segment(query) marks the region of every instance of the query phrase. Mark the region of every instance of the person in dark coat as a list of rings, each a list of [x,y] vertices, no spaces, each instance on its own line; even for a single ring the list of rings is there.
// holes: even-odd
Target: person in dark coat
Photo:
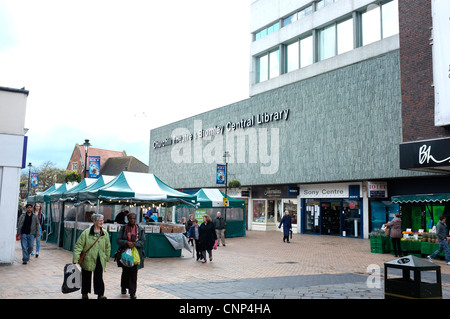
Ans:
[[[395,256],[396,257],[402,257],[403,253],[401,248],[402,228],[402,221],[399,213],[396,213],[394,219],[386,224],[386,227],[391,227],[390,234],[391,239]]]
[[[214,246],[217,239],[217,235],[216,235],[214,223],[209,215],[205,214],[203,217],[203,223],[199,227],[199,249],[202,253],[203,258],[202,263],[206,263],[206,252],[208,252],[210,261],[212,261],[212,250]]]
[[[292,230],[292,225],[291,218],[288,211],[286,209],[285,214],[282,218],[278,227],[279,228],[281,228],[281,225],[283,225],[283,242],[286,242],[286,238],[287,239],[287,243],[290,243],[289,239],[289,235],[291,228]]]
[[[136,299],[137,281],[137,277],[138,269],[144,268],[144,257],[143,248],[145,244],[145,233],[143,228],[136,224],[136,218],[137,218],[135,213],[129,213],[127,217],[128,217],[128,223],[124,226],[121,227],[117,241],[120,248],[126,249],[136,247],[139,254],[140,260],[140,264],[132,267],[127,267],[122,265],[121,286],[121,293],[126,295],[126,290],[127,288],[131,299]]]

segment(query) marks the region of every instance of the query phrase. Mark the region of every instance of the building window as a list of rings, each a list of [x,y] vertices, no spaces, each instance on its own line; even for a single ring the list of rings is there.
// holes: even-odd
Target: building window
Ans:
[[[338,1],[339,0],[321,0],[316,3],[316,10],[318,10],[327,6],[330,4],[331,4]]]
[[[255,41],[268,35],[280,29],[280,22],[277,22],[261,30],[255,34]]]
[[[299,42],[297,41],[295,42],[290,44],[286,46],[286,72],[290,72],[299,68]]]
[[[262,82],[271,79],[280,75],[279,54],[279,50],[277,49],[262,56],[257,59],[257,83]]]
[[[312,5],[311,5],[307,7],[299,11],[298,11],[283,19],[283,27],[288,25],[300,19],[305,16],[310,15],[312,12],[313,14],[313,9]]]
[[[79,163],[75,162],[70,163],[72,164],[72,171],[78,171],[78,164]]]
[[[318,52],[319,56],[318,57],[319,61],[327,59],[336,55],[336,28],[335,23],[331,25],[326,27],[320,30],[319,29],[318,38],[319,47]]]
[[[318,36],[319,44],[319,61],[327,59],[336,55],[344,53],[354,49],[353,40],[353,19],[351,18],[344,21],[334,24],[328,26],[323,29],[319,30]]]
[[[398,0],[393,0],[380,5],[373,4],[368,6],[365,12],[361,13],[362,21],[361,25],[362,31],[362,46],[381,40],[382,39],[399,33],[398,4]]]
[[[300,67],[302,68],[306,66],[311,65],[313,62],[313,39],[312,35],[300,40]]]
[[[253,222],[259,222],[264,223],[266,220],[266,200],[253,200]]]
[[[354,32],[353,31],[353,19],[351,18],[347,20],[337,24],[337,54],[340,54],[353,50],[354,47],[353,42],[354,37],[353,36]]]

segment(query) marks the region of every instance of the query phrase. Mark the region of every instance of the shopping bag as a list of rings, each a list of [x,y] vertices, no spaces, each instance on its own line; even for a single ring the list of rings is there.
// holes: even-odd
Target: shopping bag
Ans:
[[[217,250],[218,244],[218,243],[216,240],[213,247],[214,250]]]
[[[139,265],[140,263],[140,258],[138,250],[137,251],[136,247],[134,247],[132,248],[132,252],[133,264],[135,265]]]
[[[81,287],[81,267],[77,264],[66,264],[64,268],[64,278],[63,283],[61,289],[62,293],[66,294],[69,293],[79,290]]]
[[[134,265],[132,254],[132,251],[129,247],[122,255],[120,260],[123,266],[128,267],[133,267]]]

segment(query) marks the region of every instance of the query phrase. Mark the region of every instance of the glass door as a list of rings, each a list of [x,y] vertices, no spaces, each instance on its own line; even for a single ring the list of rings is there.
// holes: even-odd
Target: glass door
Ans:
[[[305,233],[314,234],[320,234],[320,202],[319,200],[311,199],[305,199],[305,218],[305,222],[304,229]]]
[[[321,201],[320,205],[321,213],[321,235],[341,235],[341,211],[342,201],[338,200],[335,201],[331,200],[329,201]]]
[[[360,219],[361,221],[360,200],[343,200],[343,229],[342,236],[360,237],[361,235],[360,226],[361,224]]]

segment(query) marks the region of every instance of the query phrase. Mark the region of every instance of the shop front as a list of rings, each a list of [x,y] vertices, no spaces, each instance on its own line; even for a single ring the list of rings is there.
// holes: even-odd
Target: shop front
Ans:
[[[252,187],[252,211],[251,230],[258,230],[269,231],[278,230],[278,226],[285,211],[289,211],[292,221],[292,226],[293,232],[298,232],[298,221],[297,216],[298,202],[297,198],[299,190],[298,186],[292,185],[283,185],[279,186],[256,186]]]
[[[299,195],[301,206],[302,225],[301,232],[306,234],[329,235],[361,238],[363,235],[363,211],[362,190],[361,183],[354,183],[350,184],[344,183],[335,183],[333,184],[321,184],[301,185]]]

